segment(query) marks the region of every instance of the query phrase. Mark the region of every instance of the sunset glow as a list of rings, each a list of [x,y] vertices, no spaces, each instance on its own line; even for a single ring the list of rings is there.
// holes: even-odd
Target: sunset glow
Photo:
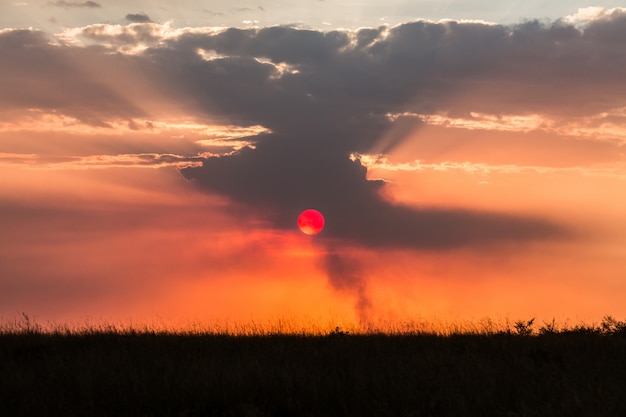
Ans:
[[[471,322],[525,319],[598,322],[605,314],[626,318],[626,44],[626,10],[606,1],[591,7],[572,1],[566,10],[554,5],[481,8],[484,16],[455,0],[435,9],[430,2],[357,2],[350,11],[331,2],[298,2],[286,8],[274,1],[235,8],[217,1],[211,11],[195,0],[184,0],[176,10],[160,1],[96,2],[101,6],[13,3],[0,5],[0,320],[8,320],[25,312],[41,322],[92,322],[149,323],[168,328],[190,328],[203,324],[287,323],[291,326],[368,328],[411,322]]]

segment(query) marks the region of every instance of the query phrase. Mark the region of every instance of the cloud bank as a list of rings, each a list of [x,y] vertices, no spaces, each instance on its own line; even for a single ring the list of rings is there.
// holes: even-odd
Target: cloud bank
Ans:
[[[72,116],[83,123],[111,127],[110,120],[150,117],[143,100],[119,84],[119,78],[144,77],[147,87],[179,103],[196,118],[223,119],[240,126],[263,126],[267,132],[253,138],[254,145],[226,155],[200,158],[201,164],[181,169],[182,174],[210,192],[224,195],[257,213],[261,212],[270,226],[289,229],[300,210],[315,206],[327,216],[326,238],[345,240],[355,245],[433,249],[443,249],[565,236],[565,231],[549,221],[510,214],[434,208],[417,208],[390,203],[385,197],[384,181],[367,179],[367,168],[352,155],[391,151],[410,132],[425,123],[423,117],[389,117],[390,114],[444,115],[470,118],[473,113],[501,115],[540,114],[563,120],[598,114],[609,115],[625,106],[626,47],[621,41],[626,35],[626,13],[618,9],[586,22],[583,29],[564,19],[546,25],[536,21],[510,26],[476,23],[418,21],[392,27],[383,26],[352,31],[322,31],[280,26],[257,29],[172,29],[152,23],[136,23],[127,26],[93,25],[66,34],[56,46],[44,34],[34,31],[4,31],[0,36],[0,46],[4,57],[1,108],[37,109]],[[88,63],[96,58],[101,62],[98,75]],[[148,21],[141,15],[129,15],[134,22]]]

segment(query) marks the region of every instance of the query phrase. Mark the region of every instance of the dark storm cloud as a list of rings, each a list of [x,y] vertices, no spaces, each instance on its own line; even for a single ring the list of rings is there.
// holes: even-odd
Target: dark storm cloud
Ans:
[[[538,239],[559,236],[563,231],[546,221],[516,217],[502,214],[440,209],[419,209],[387,203],[379,193],[384,187],[384,182],[367,180],[365,168],[358,161],[352,161],[339,152],[334,154],[325,149],[316,149],[312,146],[298,146],[294,137],[281,137],[277,135],[263,140],[254,150],[247,148],[232,156],[206,159],[202,167],[182,169],[183,174],[188,178],[194,179],[212,191],[230,196],[246,204],[256,212],[265,212],[268,220],[276,227],[291,229],[300,210],[314,206],[326,215],[326,237],[343,239],[357,245],[377,247],[399,247],[429,249],[440,249],[489,244],[495,242]]]
[[[134,14],[127,14],[125,17],[126,20],[133,23],[151,23],[152,21],[150,17],[145,13],[136,13]]]
[[[393,27],[366,28],[355,32],[306,30],[288,27],[215,31],[182,30],[180,35],[163,38],[155,24],[136,23],[112,32],[98,24],[82,29],[82,37],[115,45],[147,44],[154,46],[140,55],[103,54],[104,48],[52,47],[40,33],[27,31],[0,34],[2,80],[1,105],[51,109],[93,123],[106,123],[106,116],[131,117],[142,112],[114,89],[105,87],[98,77],[81,71],[75,63],[99,60],[111,70],[104,76],[116,79],[118,68],[130,66],[157,90],[167,88],[196,110],[195,116],[222,118],[238,125],[262,125],[273,132],[258,137],[256,146],[227,156],[204,158],[202,167],[183,169],[182,174],[212,192],[225,195],[258,211],[260,206],[274,227],[291,228],[299,210],[315,206],[327,216],[325,236],[350,241],[357,245],[441,249],[564,236],[564,230],[544,220],[496,213],[410,207],[392,204],[380,196],[386,184],[366,179],[366,170],[358,160],[350,160],[350,153],[367,153],[392,131],[396,134],[382,150],[388,151],[405,136],[401,132],[419,128],[421,121],[400,118],[393,121],[385,115],[400,112],[461,114],[480,112],[492,114],[520,114],[537,113],[565,119],[604,112],[626,105],[626,44],[622,42],[626,15],[620,11],[581,30],[560,21],[547,25],[532,21],[515,26],[419,21]],[[29,84],[38,87],[26,91],[19,87]]]
[[[626,45],[619,42],[619,28],[626,25],[616,17],[611,20],[595,22],[583,32],[559,22],[546,26],[534,21],[512,27],[476,24],[415,22],[391,28],[361,29],[351,38],[348,33],[338,31],[324,32],[283,27],[274,27],[257,30],[231,29],[213,35],[187,34],[171,42],[168,49],[155,52],[171,71],[186,71],[187,78],[181,87],[198,93],[198,101],[209,110],[238,115],[242,119],[297,131],[322,124],[353,132],[348,126],[375,123],[376,117],[389,112],[411,111],[421,113],[448,112],[452,114],[467,114],[471,111],[499,114],[541,113],[559,117],[570,117],[602,112],[622,105],[626,87],[622,81],[626,71]],[[286,64],[298,72],[287,72],[277,80],[270,77],[272,68],[254,60],[264,58],[276,64]],[[201,63],[196,54],[197,48],[213,51],[225,59]],[[343,135],[342,143],[349,137],[359,145],[366,142],[359,134]],[[242,78],[244,74],[262,77],[252,83]]]
[[[424,113],[444,112],[466,114],[473,110],[491,113],[542,113],[563,118],[603,111],[624,104],[626,67],[621,64],[626,56],[626,48],[611,38],[596,36],[601,26],[603,33],[620,32],[608,27],[624,24],[618,19],[596,22],[583,32],[559,22],[546,26],[534,21],[512,27],[476,24],[415,22],[392,28],[363,29],[351,36],[343,31],[324,32],[277,27],[254,30],[232,29],[213,35],[188,34],[177,39],[164,49],[151,51],[167,71],[187,74],[181,88],[197,91],[198,103],[210,112],[229,115],[244,123],[257,123],[271,128],[274,133],[259,139],[256,149],[245,149],[231,156],[206,159],[202,167],[184,169],[183,174],[210,190],[267,210],[267,217],[277,227],[290,228],[299,210],[316,206],[327,215],[326,236],[345,239],[361,245],[439,249],[566,236],[565,231],[547,221],[498,213],[437,209],[421,209],[392,204],[380,197],[385,183],[366,180],[366,170],[358,161],[347,158],[351,152],[367,152],[395,124],[384,116],[389,112],[410,111]],[[196,55],[197,48],[213,51],[224,57],[202,62]],[[470,90],[473,100],[459,99]],[[280,77],[278,63],[288,67]],[[419,122],[405,128],[419,127]]]
[[[78,2],[59,0],[61,1],[48,2],[47,5],[52,6],[66,8],[100,8],[102,7],[100,3],[92,1]]]

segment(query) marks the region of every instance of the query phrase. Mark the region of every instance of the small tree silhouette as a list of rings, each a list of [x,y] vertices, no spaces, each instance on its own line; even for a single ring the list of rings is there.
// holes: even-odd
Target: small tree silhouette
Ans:
[[[344,336],[349,335],[349,332],[347,331],[342,330],[338,325],[333,331],[328,334],[331,336]]]
[[[548,334],[553,334],[557,333],[557,328],[556,323],[554,318],[549,322],[545,322],[544,320],[544,325],[539,329],[539,333],[543,335]]]
[[[609,334],[613,334],[626,335],[626,321],[619,321],[609,315],[603,317],[601,324],[601,329],[602,333]]]
[[[515,325],[514,326],[516,331],[518,335],[524,336],[531,335],[533,332],[532,326],[533,326],[535,318],[533,318],[527,322],[522,321],[520,320],[516,321]]]

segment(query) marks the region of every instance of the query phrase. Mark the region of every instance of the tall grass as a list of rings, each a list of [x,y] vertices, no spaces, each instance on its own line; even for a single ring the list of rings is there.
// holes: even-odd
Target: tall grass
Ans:
[[[257,336],[284,335],[321,336],[332,334],[363,335],[383,334],[388,335],[434,335],[438,336],[510,334],[524,336],[555,334],[581,333],[605,335],[626,334],[626,322],[607,315],[598,323],[587,323],[581,322],[573,324],[566,322],[559,323],[554,319],[539,323],[534,319],[513,321],[506,319],[498,321],[486,318],[475,321],[407,320],[393,321],[379,320],[366,323],[358,323],[348,320],[333,320],[323,323],[283,318],[267,321],[257,320],[239,321],[190,321],[183,324],[174,325],[155,320],[147,323],[119,322],[103,320],[87,320],[83,323],[62,323],[50,322],[42,323],[24,313],[8,319],[0,318],[0,335],[17,334],[57,334],[76,335],[109,333],[114,334],[149,334],[194,335]]]
[[[26,315],[0,328],[0,416],[370,416],[626,416],[626,323],[607,316],[598,324],[559,325],[553,322],[539,323],[530,319],[499,323],[452,324],[447,327],[422,323],[386,323],[385,332],[378,328],[352,328],[336,326],[296,332],[287,322],[272,327],[264,323],[225,327],[192,326],[183,331],[102,323],[98,326],[70,326],[40,325]]]

